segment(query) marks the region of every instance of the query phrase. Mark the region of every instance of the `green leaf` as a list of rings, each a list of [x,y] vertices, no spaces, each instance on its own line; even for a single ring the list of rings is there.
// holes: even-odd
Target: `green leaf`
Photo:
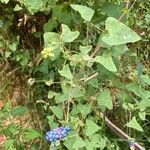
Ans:
[[[110,71],[115,72],[117,72],[117,69],[112,59],[111,53],[107,51],[106,51],[101,55],[103,56],[96,56],[94,60],[102,65],[107,69]]]
[[[59,44],[60,46],[61,38],[60,40],[60,35],[58,33],[52,32],[48,32],[44,33],[44,46],[47,47],[58,47]]]
[[[113,3],[114,2],[107,2],[103,4],[101,12],[108,15],[108,16],[116,18],[119,18],[120,14],[120,9],[118,5]]]
[[[84,20],[89,22],[89,20],[90,22],[94,14],[94,10],[86,6],[78,5],[71,4],[71,6],[74,10],[79,12],[81,16]]]
[[[28,129],[28,130],[24,132],[24,134],[25,138],[29,140],[33,140],[33,139],[41,137],[41,134],[37,131],[33,129]]]
[[[67,94],[57,93],[55,96],[56,103],[60,103],[68,100],[69,99],[69,95]]]
[[[141,78],[146,84],[150,85],[150,77],[146,74],[147,75],[142,75]]]
[[[139,115],[140,119],[144,121],[146,116],[146,112],[139,112]]]
[[[19,116],[23,116],[24,114],[28,112],[28,108],[25,106],[19,106],[15,107],[11,112],[11,115],[14,117]]]
[[[89,105],[84,105],[80,103],[80,104],[77,105],[77,109],[79,110],[82,115],[83,119],[84,118],[91,112],[91,106]]]
[[[17,125],[13,124],[11,124],[8,126],[8,130],[14,135],[15,135],[19,132],[18,131]]]
[[[53,115],[51,116],[47,116],[48,122],[49,125],[51,129],[53,129],[57,127],[58,127],[58,123],[56,123],[54,118],[56,117]]]
[[[78,87],[76,87],[72,89],[71,90],[69,94],[70,97],[72,98],[76,98],[83,97],[84,96],[83,91],[81,91],[80,87],[76,86]]]
[[[49,91],[48,94],[48,98],[50,99],[54,97],[56,93],[53,91]]]
[[[50,32],[51,31],[58,26],[58,24],[56,20],[53,20],[49,19],[47,23],[44,24],[44,32]]]
[[[47,48],[51,48],[53,53],[54,53],[54,58],[51,59],[54,60],[58,57],[60,53],[60,49],[62,48],[61,45],[61,39],[60,35],[54,32],[47,32],[45,33],[44,34],[44,47]]]
[[[148,107],[150,107],[150,99],[146,98],[144,98],[140,101],[142,102],[139,102],[137,107],[142,111],[146,109]]]
[[[91,51],[92,47],[91,45],[87,46],[81,46],[80,44],[79,50],[80,50],[82,54],[87,54]]]
[[[74,144],[73,145],[74,150],[75,149],[82,148],[86,146],[86,144],[80,136],[76,136],[76,139]]]
[[[11,148],[14,148],[14,145],[15,139],[7,139],[5,143],[5,148],[8,150],[10,149],[11,150]]]
[[[37,12],[41,10],[42,10],[42,9],[44,6],[44,1],[42,0],[26,0],[24,1],[23,2],[23,3],[28,10],[29,10],[32,15]]]
[[[1,2],[7,4],[9,1],[10,0],[0,0]]]
[[[137,121],[135,116],[134,116],[131,121],[126,124],[127,127],[135,129],[139,131],[143,132],[143,129]]]
[[[142,94],[141,85],[137,83],[131,83],[126,85],[127,90],[132,92],[136,95],[140,97],[142,96]]]
[[[68,148],[66,149],[73,150],[73,144],[75,143],[76,139],[76,137],[72,137],[68,138],[63,144]]]
[[[118,57],[125,53],[125,52],[129,50],[127,46],[125,45],[116,45],[112,47],[112,54],[114,57]]]
[[[61,76],[65,77],[70,80],[74,79],[73,78],[73,76],[71,72],[68,64],[64,66],[63,69],[58,71]]]
[[[18,11],[22,10],[22,6],[21,8],[17,3],[15,7],[14,6],[14,11]]]
[[[99,94],[97,98],[98,102],[99,105],[102,106],[103,106],[109,109],[110,110],[114,109],[113,108],[113,105],[111,96],[110,95],[110,91],[106,89],[104,91]]]
[[[140,40],[140,37],[131,29],[116,19],[111,17],[108,17],[106,20],[106,22],[105,27],[108,32],[107,34],[103,35],[102,39],[103,41],[104,42],[109,45],[119,45],[123,44],[136,42]]]
[[[86,131],[85,132],[86,136],[89,136],[95,133],[99,130],[99,126],[96,124],[91,120],[87,119],[86,122]]]
[[[64,42],[71,42],[75,40],[79,35],[79,32],[78,31],[74,31],[72,32],[67,25],[63,24],[62,25],[62,38]]]
[[[58,119],[62,119],[63,117],[63,113],[62,106],[51,106],[50,108],[54,114],[55,114]]]

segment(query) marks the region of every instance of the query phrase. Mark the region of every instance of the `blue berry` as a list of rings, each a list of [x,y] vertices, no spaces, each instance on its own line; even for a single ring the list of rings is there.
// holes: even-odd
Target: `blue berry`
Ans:
[[[68,127],[64,128],[66,127],[59,127],[57,128],[56,128],[52,130],[47,132],[45,138],[47,141],[54,142],[57,140],[59,140],[67,136],[69,132],[71,129]]]

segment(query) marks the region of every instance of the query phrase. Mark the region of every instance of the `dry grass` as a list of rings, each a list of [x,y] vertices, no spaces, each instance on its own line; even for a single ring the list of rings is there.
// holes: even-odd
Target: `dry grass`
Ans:
[[[27,98],[27,86],[24,84],[22,82],[19,76],[16,76],[16,72],[10,69],[9,64],[5,65],[4,66],[1,62],[0,67],[0,105],[0,111],[2,110],[6,103],[9,103],[11,108],[12,109],[17,106],[20,105],[24,105]],[[13,124],[22,128],[22,129],[26,129],[33,128],[34,125],[33,124],[32,118],[30,114],[31,113],[26,113],[26,114],[20,117],[15,117],[15,118],[10,115],[10,117],[2,121],[1,119],[0,121],[0,125],[2,128],[6,128],[12,124]],[[3,147],[8,137],[3,133],[0,132],[0,148],[4,149],[4,147]]]

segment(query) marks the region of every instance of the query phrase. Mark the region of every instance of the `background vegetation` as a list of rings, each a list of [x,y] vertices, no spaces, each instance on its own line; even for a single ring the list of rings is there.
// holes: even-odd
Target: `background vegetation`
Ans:
[[[150,149],[150,108],[150,96],[149,87],[150,83],[149,72],[150,67],[149,60],[150,20],[150,2],[146,0],[84,0],[25,0],[21,1],[13,0],[0,0],[0,100],[0,143],[1,149],[12,150],[20,150],[27,149],[31,150],[66,149],[70,150],[77,149],[96,150],[94,149],[106,150],[129,149],[128,145],[128,141],[138,142],[147,149]],[[70,126],[71,130],[68,136],[54,145],[44,139],[45,133],[50,130],[59,126]],[[126,141],[119,138],[108,128],[105,125],[104,119],[99,116],[100,111],[104,114],[117,126],[133,138]]]

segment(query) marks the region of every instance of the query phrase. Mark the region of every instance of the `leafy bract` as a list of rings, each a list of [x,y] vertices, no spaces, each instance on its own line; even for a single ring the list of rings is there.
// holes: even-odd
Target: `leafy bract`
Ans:
[[[143,129],[137,121],[135,116],[134,116],[131,121],[126,124],[128,128],[129,127],[135,129],[139,131],[143,132]]]
[[[102,56],[96,56],[94,60],[102,65],[107,69],[110,71],[115,72],[117,71],[117,69],[112,59],[111,53],[107,51],[103,53]]]
[[[105,28],[108,32],[109,33],[104,34],[102,38],[102,41],[109,45],[119,45],[128,43],[133,42],[131,43],[136,42],[140,40],[140,38],[137,34],[136,32],[135,32],[124,24],[119,21],[116,19],[112,17],[109,17],[106,19]]]
[[[74,31],[72,32],[68,26],[64,24],[62,24],[62,38],[64,42],[71,42],[75,40],[79,35],[79,32],[78,31]]]
[[[94,14],[94,10],[86,6],[79,5],[71,4],[71,7],[75,10],[79,12],[81,16],[84,20],[89,22],[89,20],[90,22]]]

